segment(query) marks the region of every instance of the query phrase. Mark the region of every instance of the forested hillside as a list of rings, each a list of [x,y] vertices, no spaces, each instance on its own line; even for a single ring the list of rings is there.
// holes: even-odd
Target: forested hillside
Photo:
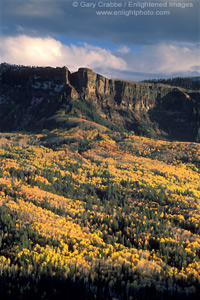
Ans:
[[[200,88],[200,78],[198,77],[184,77],[186,78],[180,77],[175,77],[177,78],[163,79],[146,80],[143,82],[159,83],[168,84],[168,85],[180,87],[189,90],[199,90]]]
[[[200,182],[199,178],[200,166],[200,145],[196,143],[162,141],[137,136],[132,132],[127,133],[110,131],[99,124],[94,130],[90,128],[91,122],[86,120],[81,130],[80,125],[70,129],[43,130],[40,134],[16,133],[0,133],[0,293],[2,299],[110,299],[129,300],[138,299],[198,299],[200,292]]]

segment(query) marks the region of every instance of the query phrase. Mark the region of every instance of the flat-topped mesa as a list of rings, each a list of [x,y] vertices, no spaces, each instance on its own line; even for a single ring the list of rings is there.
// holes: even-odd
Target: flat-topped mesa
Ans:
[[[77,72],[70,74],[70,86],[75,89],[77,93],[74,92],[75,99],[78,95],[78,98],[84,100],[91,99],[97,103],[100,101],[104,104],[109,103],[111,105],[126,107],[130,109],[141,110],[147,111],[155,105],[156,100],[165,96],[174,89],[172,87],[161,84],[144,83],[127,81],[125,80],[118,80],[108,79],[105,77],[94,72],[90,69],[86,68],[80,68]]]
[[[87,68],[79,68],[77,72],[72,73],[70,77],[70,83],[77,89],[86,88],[88,87],[88,83],[90,83],[90,87],[96,80],[97,74],[92,71],[91,69]]]
[[[70,72],[68,68],[64,66],[65,67],[59,68],[61,67],[51,68],[53,67],[37,68],[32,68],[31,75],[36,79],[40,79],[43,81],[51,81],[58,84],[69,84]]]
[[[11,65],[1,64],[0,67],[2,76],[8,81],[9,79],[16,83],[19,82],[25,84],[36,81],[49,81],[59,84],[69,84],[70,70],[66,67],[61,67],[63,68],[58,67],[54,68],[50,67],[36,67],[12,66]]]
[[[165,87],[164,89],[160,88],[156,89],[155,86],[153,88],[153,84],[147,84],[136,82],[130,82],[121,80],[118,80],[114,81],[114,88],[115,94],[114,98],[116,103],[121,106],[124,107],[128,107],[129,109],[140,110],[142,110],[141,109],[146,111],[150,108],[155,105],[155,102],[157,98],[162,97],[169,93],[169,89]]]
[[[101,75],[98,74],[92,71],[91,69],[87,68],[78,68],[80,69],[76,72],[72,73],[70,76],[70,83],[72,87],[78,92],[79,98],[84,100],[93,99],[94,102],[97,102],[99,100],[104,100],[112,90],[110,83],[113,80],[110,80]]]
[[[47,67],[43,68],[34,68],[30,69],[30,75],[33,76],[34,79],[36,79],[44,81],[51,81],[58,84],[68,84],[69,82],[70,71],[69,71],[67,67],[62,67],[61,69],[60,67],[54,68],[50,67]]]
[[[58,86],[57,90],[65,89],[66,93],[70,98],[75,99],[87,100],[92,99],[92,101],[100,107],[104,107],[109,106],[118,109],[127,109],[138,111],[147,111],[157,105],[162,98],[174,91],[173,87],[162,84],[145,83],[141,82],[135,82],[116,79],[118,80],[109,79],[101,75],[94,72],[88,68],[79,68],[77,72],[71,73],[67,67],[57,68],[47,67],[24,67],[5,65],[2,64],[1,67],[3,76],[8,84],[12,82],[16,85],[20,85],[24,86],[31,83],[33,89],[44,85],[49,88],[54,86],[51,83]],[[177,89],[180,93],[181,93],[181,89]]]
[[[35,67],[13,66],[5,64],[0,64],[0,130],[13,130],[29,127],[42,128],[46,126],[60,126],[60,118],[66,121],[68,112],[70,99],[78,99],[84,101],[87,107],[87,99],[92,101],[98,114],[107,121],[116,126],[137,132],[144,131],[151,127],[153,133],[157,135],[167,136],[171,139],[186,140],[195,141],[199,129],[199,97],[200,93],[198,90],[192,91],[181,88],[159,83],[153,83],[135,82],[117,79],[109,79],[86,68],[80,68],[77,72],[71,73],[67,67],[57,68],[45,67]],[[74,111],[84,118],[84,112],[80,111]],[[159,125],[159,129],[155,128],[154,123]],[[57,123],[54,124],[55,119]]]
[[[61,68],[59,67],[54,68],[50,67],[32,68],[30,70],[30,75],[35,79],[41,80],[44,81],[51,81],[58,84],[69,84],[70,73],[69,69],[65,66]]]

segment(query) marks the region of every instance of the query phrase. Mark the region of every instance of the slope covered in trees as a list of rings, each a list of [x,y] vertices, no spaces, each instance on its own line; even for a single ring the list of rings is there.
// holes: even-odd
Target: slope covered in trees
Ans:
[[[0,288],[2,299],[159,299],[197,299],[200,292],[200,231],[199,227],[200,213],[200,187],[199,183],[200,157],[200,145],[196,143],[186,143],[159,141],[148,138],[135,136],[133,132],[127,133],[93,130],[81,130],[77,127],[67,130],[44,131],[40,134],[4,133],[0,135]]]
[[[143,82],[160,83],[166,84],[168,85],[180,87],[189,90],[199,90],[200,88],[200,78],[198,77],[184,77],[186,78],[180,77],[175,77],[177,78],[164,79],[160,79],[146,80]]]

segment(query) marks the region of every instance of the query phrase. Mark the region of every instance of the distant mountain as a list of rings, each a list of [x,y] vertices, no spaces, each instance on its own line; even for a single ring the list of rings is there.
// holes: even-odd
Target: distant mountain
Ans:
[[[187,141],[200,141],[200,90],[189,90],[179,87],[157,82],[134,82],[123,80],[118,80],[108,79],[86,68],[80,68],[77,72],[71,73],[66,66],[62,68],[13,66],[6,64],[0,64],[0,130],[5,131],[22,130],[37,131],[45,128],[50,129],[61,127],[69,128],[79,124],[85,128],[98,127],[119,130],[132,130],[137,134],[174,140]]]

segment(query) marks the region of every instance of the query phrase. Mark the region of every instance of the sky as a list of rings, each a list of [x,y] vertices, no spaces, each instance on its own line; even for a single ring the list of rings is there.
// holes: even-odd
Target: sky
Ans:
[[[79,67],[86,67],[109,78],[118,78],[138,81],[155,78],[165,78],[193,76],[200,76],[200,0],[132,0],[128,1],[122,0],[104,0],[100,1],[94,0],[0,0],[0,62],[6,62],[11,64],[35,66],[47,66],[58,67],[67,66],[71,72],[77,71]]]

